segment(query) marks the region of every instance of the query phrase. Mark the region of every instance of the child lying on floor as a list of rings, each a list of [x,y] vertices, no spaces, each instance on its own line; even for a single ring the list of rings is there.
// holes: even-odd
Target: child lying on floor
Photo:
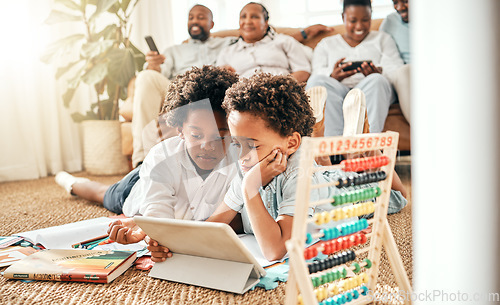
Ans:
[[[297,184],[299,155],[302,137],[311,135],[313,126],[315,121],[304,90],[291,76],[273,76],[269,74],[259,74],[247,79],[242,79],[227,91],[223,106],[228,114],[228,123],[234,145],[239,148],[239,167],[241,171],[234,179],[224,201],[207,221],[230,223],[240,211],[245,232],[254,234],[265,257],[270,261],[280,259],[286,254],[285,242],[291,237],[292,224],[295,208],[295,196]],[[406,200],[400,193],[405,189],[398,178],[393,180],[390,204],[392,211],[398,211],[406,205]],[[162,261],[171,256],[167,248],[158,245],[156,241],[151,241],[149,247],[154,261]],[[311,202],[333,196],[334,187],[317,189],[311,192]],[[314,184],[326,183],[335,172],[331,170],[330,175],[318,172],[312,177]],[[309,215],[314,212],[310,208]]]
[[[204,220],[212,214],[222,199],[237,171],[235,163],[225,154],[230,142],[225,112],[221,107],[226,90],[239,79],[235,74],[221,68],[205,66],[201,68],[195,68],[178,77],[170,85],[162,111],[166,116],[167,124],[178,129],[179,136],[167,139],[157,145],[149,152],[142,165],[132,171],[119,182],[110,186],[83,178],[77,178],[63,172],[56,175],[56,182],[65,188],[71,194],[99,203],[112,212],[119,214],[123,213],[129,217],[139,214],[148,216],[181,219]],[[111,239],[123,243],[131,243],[140,241],[145,237],[144,233],[136,227],[132,219],[114,221],[109,231]]]

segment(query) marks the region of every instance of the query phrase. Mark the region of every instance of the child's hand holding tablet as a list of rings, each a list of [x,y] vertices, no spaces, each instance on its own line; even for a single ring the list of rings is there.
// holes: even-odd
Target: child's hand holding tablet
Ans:
[[[162,262],[166,260],[168,258],[172,257],[172,254],[168,248],[160,245],[157,241],[152,239],[147,236],[146,240],[148,244],[147,248],[151,253],[151,258],[153,262]]]

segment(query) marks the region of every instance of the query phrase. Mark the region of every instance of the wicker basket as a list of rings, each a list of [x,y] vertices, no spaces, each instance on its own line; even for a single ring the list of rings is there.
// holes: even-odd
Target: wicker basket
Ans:
[[[83,130],[83,145],[84,149],[83,158],[83,164],[86,171],[91,174],[100,175],[110,175],[123,174],[128,172],[128,163],[126,158],[121,151],[121,135],[120,122],[116,120],[90,120],[82,122]]]

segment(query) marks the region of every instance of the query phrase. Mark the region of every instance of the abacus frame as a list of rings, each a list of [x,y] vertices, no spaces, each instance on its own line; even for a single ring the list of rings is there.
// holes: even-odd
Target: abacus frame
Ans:
[[[286,244],[289,255],[289,261],[290,269],[287,283],[285,305],[298,305],[298,296],[299,290],[302,296],[303,303],[307,305],[318,304],[309,275],[308,269],[304,257],[304,251],[310,194],[311,190],[311,177],[314,171],[314,158],[335,155],[352,154],[375,151],[380,151],[389,158],[389,164],[380,168],[387,173],[387,179],[378,183],[383,193],[377,198],[372,227],[372,235],[369,246],[368,256],[372,262],[372,267],[367,272],[369,281],[367,286],[370,291],[375,292],[379,270],[382,245],[386,251],[397,285],[406,292],[411,294],[412,290],[411,285],[405,270],[387,219],[387,212],[397,152],[399,134],[395,132],[386,132],[378,134],[364,134],[347,137],[338,136],[334,137],[311,138],[307,137],[303,138],[300,157],[298,185],[296,193],[296,208],[293,222],[292,237]],[[373,297],[360,295],[358,299],[350,301],[349,305],[373,303]]]

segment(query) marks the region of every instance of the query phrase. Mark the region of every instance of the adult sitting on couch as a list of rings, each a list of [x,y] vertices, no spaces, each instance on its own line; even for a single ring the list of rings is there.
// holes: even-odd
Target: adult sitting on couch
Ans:
[[[221,51],[217,60],[217,65],[225,67],[237,73],[243,77],[248,77],[257,72],[265,72],[273,74],[290,74],[300,82],[305,82],[309,78],[311,70],[311,49],[302,45],[298,41],[306,39],[308,35],[306,31],[301,35],[292,37],[288,35],[278,34],[269,26],[269,14],[266,8],[262,4],[251,2],[244,6],[240,13],[239,22],[239,32],[240,36],[238,40]],[[331,29],[321,25],[316,25],[311,27],[310,32],[313,31],[312,36]]]
[[[410,62],[411,58],[410,53],[410,41],[409,18],[409,7],[408,0],[393,0],[394,6],[396,12],[389,14],[380,26],[380,30],[389,34],[394,40],[405,65],[401,67],[388,76],[396,91],[402,112],[408,123],[411,123],[410,114],[410,98],[411,94],[410,77]]]
[[[308,82],[308,87],[317,86],[326,86],[328,94],[325,111],[325,136],[343,135],[343,118],[342,107],[344,98],[352,87],[360,88],[365,94],[370,128],[370,132],[382,132],[390,105],[395,102],[396,98],[394,91],[390,83],[382,74],[389,73],[403,64],[393,39],[386,33],[374,31],[370,31],[371,23],[371,0],[345,0],[342,16],[346,31],[343,35],[337,35],[325,38],[315,47],[312,64],[313,73]],[[361,67],[354,70],[346,71],[353,61],[368,61],[372,63],[364,62]]]

